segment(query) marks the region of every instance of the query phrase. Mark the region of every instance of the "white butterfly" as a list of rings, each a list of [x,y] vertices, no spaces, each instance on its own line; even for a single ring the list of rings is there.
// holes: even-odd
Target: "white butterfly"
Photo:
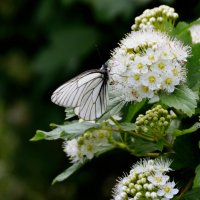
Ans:
[[[108,74],[107,65],[105,64],[99,69],[95,69],[86,71],[65,83],[58,88],[54,91],[51,97],[52,102],[58,105],[66,107],[70,107],[74,108],[74,113],[84,120],[94,120],[100,117],[106,110],[108,102]]]

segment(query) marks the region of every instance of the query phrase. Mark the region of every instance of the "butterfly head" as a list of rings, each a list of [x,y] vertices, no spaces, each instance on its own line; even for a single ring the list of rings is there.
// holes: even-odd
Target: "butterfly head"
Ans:
[[[101,68],[100,69],[100,70],[104,70],[107,71],[108,67],[107,63],[106,63],[104,64],[103,64]]]

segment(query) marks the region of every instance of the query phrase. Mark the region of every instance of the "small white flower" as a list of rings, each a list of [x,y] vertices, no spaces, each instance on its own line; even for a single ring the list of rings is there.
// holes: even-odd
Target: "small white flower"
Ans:
[[[166,172],[168,172],[172,170],[170,167],[170,166],[172,162],[172,160],[168,159],[164,159],[163,161],[163,158],[158,159],[154,160],[154,169],[155,171],[159,171],[163,173]]]
[[[138,166],[134,167],[131,171],[131,173],[139,173],[137,174],[145,172],[146,170],[147,169],[143,166]]]
[[[148,86],[141,85],[138,89],[140,97],[141,97],[141,99],[147,98],[151,99],[154,95],[153,89],[152,91]]]
[[[173,55],[175,60],[176,60],[181,63],[183,62],[183,63],[187,61],[187,57],[190,56],[191,50],[192,49],[188,46],[184,46],[182,42],[176,39],[172,39],[174,40],[169,41],[169,45],[171,50],[171,52]]]
[[[169,176],[165,175],[160,172],[156,172],[155,174],[148,176],[148,178],[147,178],[150,182],[156,186],[161,186],[165,184],[169,179]]]
[[[92,134],[94,138],[94,144],[98,145],[99,144],[103,146],[106,145],[108,145],[107,134],[107,132],[102,130],[96,130],[98,131],[94,131]],[[115,118],[114,115],[113,117]]]
[[[142,56],[137,56],[132,63],[132,65],[130,67],[131,72],[135,73],[133,74],[137,73],[136,74],[140,73],[144,74],[142,73],[147,73],[148,71],[148,66],[147,68],[148,60],[146,59]],[[146,60],[146,64],[145,62]]]
[[[165,60],[172,60],[174,57],[173,51],[169,51],[171,50],[170,41],[167,45],[166,43],[166,46],[162,48],[162,50],[160,52],[160,59]]]
[[[122,94],[121,98],[125,100],[127,102],[131,100],[133,101],[140,102],[142,99],[139,92],[138,87],[132,88],[126,86],[125,85],[123,89],[127,91],[127,92],[126,94]]]
[[[140,174],[145,172],[148,171],[148,160],[145,159],[141,161],[136,163],[137,164],[134,164],[130,172],[131,174],[134,173]]]
[[[154,50],[151,46],[151,48],[149,48],[146,50],[144,58],[147,60],[147,64],[150,65],[151,65],[156,62],[157,62],[158,58],[160,54],[159,49],[158,50]]]
[[[157,73],[153,72],[149,72],[149,73],[144,75],[142,79],[142,84],[145,86],[149,87],[150,90],[156,90],[160,88],[162,79],[160,77]]]
[[[158,190],[157,194],[159,195],[157,196],[162,196],[169,199],[172,199],[174,196],[175,195],[178,193],[178,189],[174,188],[175,184],[174,180],[173,182],[169,182],[164,185],[160,190]]]
[[[123,50],[119,49],[119,50],[118,54],[113,57],[113,64],[117,66],[117,71],[113,71],[113,73],[120,74],[121,74],[126,71],[126,67],[127,69],[132,63],[131,59],[130,54],[125,53]]]
[[[169,72],[167,73],[163,76],[162,87],[162,89],[167,91],[167,92],[171,93],[175,90],[175,86],[179,84],[180,83],[180,79],[177,78],[179,77],[174,76],[172,72],[170,74]]]
[[[78,161],[79,159],[80,161],[80,153],[78,144],[77,139],[73,139],[68,141],[67,141],[63,143],[63,149],[64,147],[63,151],[68,155],[66,156],[69,156],[71,161],[74,163]]]
[[[95,150],[95,146],[93,145],[96,145],[92,143],[94,142],[90,140],[85,140],[83,145],[81,145],[81,149],[80,150],[84,156],[85,155],[88,159],[92,159],[94,156]]]
[[[170,65],[172,65],[172,61],[164,60],[160,59],[159,61],[154,64],[151,68],[151,70],[155,73],[159,74],[159,75],[163,73],[165,73],[169,71],[171,71],[172,66]]]
[[[135,85],[135,87],[140,86],[141,82],[141,74],[139,73],[133,73],[132,76],[128,77],[127,80],[128,87],[133,87],[131,86]]]

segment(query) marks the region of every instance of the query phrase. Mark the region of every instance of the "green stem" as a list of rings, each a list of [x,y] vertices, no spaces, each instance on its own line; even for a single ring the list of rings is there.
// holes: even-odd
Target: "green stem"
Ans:
[[[177,200],[181,199],[185,193],[189,190],[192,185],[193,181],[193,178],[191,178],[186,186],[181,193],[176,199]]]
[[[125,143],[119,142],[115,140],[111,137],[108,138],[108,139],[110,143],[114,146],[118,148],[120,148],[131,153],[135,155],[135,151],[134,151],[128,147]]]
[[[153,142],[157,141],[151,137],[147,135],[145,135],[141,133],[139,134],[135,132],[131,131],[124,131],[119,129],[109,128],[104,128],[101,130],[105,130],[111,132],[117,132],[121,134],[121,133],[126,134],[127,137],[127,134],[133,135],[140,138]]]
[[[154,139],[150,136],[146,134],[142,133],[139,134],[135,132],[131,132],[129,133],[135,136],[149,141],[154,142],[155,142],[155,139]]]
[[[112,117],[114,116],[110,116],[110,118],[119,129],[121,128],[121,126],[119,122]]]

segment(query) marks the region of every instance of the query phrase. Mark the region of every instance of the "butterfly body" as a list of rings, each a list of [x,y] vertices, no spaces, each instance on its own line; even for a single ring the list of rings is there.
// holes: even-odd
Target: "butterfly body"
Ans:
[[[70,107],[74,108],[74,113],[84,120],[94,120],[100,117],[106,110],[108,102],[108,85],[107,83],[109,78],[108,74],[107,65],[105,64],[99,69],[95,69],[86,71],[65,83],[55,90],[51,97],[52,102],[58,105],[65,107]]]

